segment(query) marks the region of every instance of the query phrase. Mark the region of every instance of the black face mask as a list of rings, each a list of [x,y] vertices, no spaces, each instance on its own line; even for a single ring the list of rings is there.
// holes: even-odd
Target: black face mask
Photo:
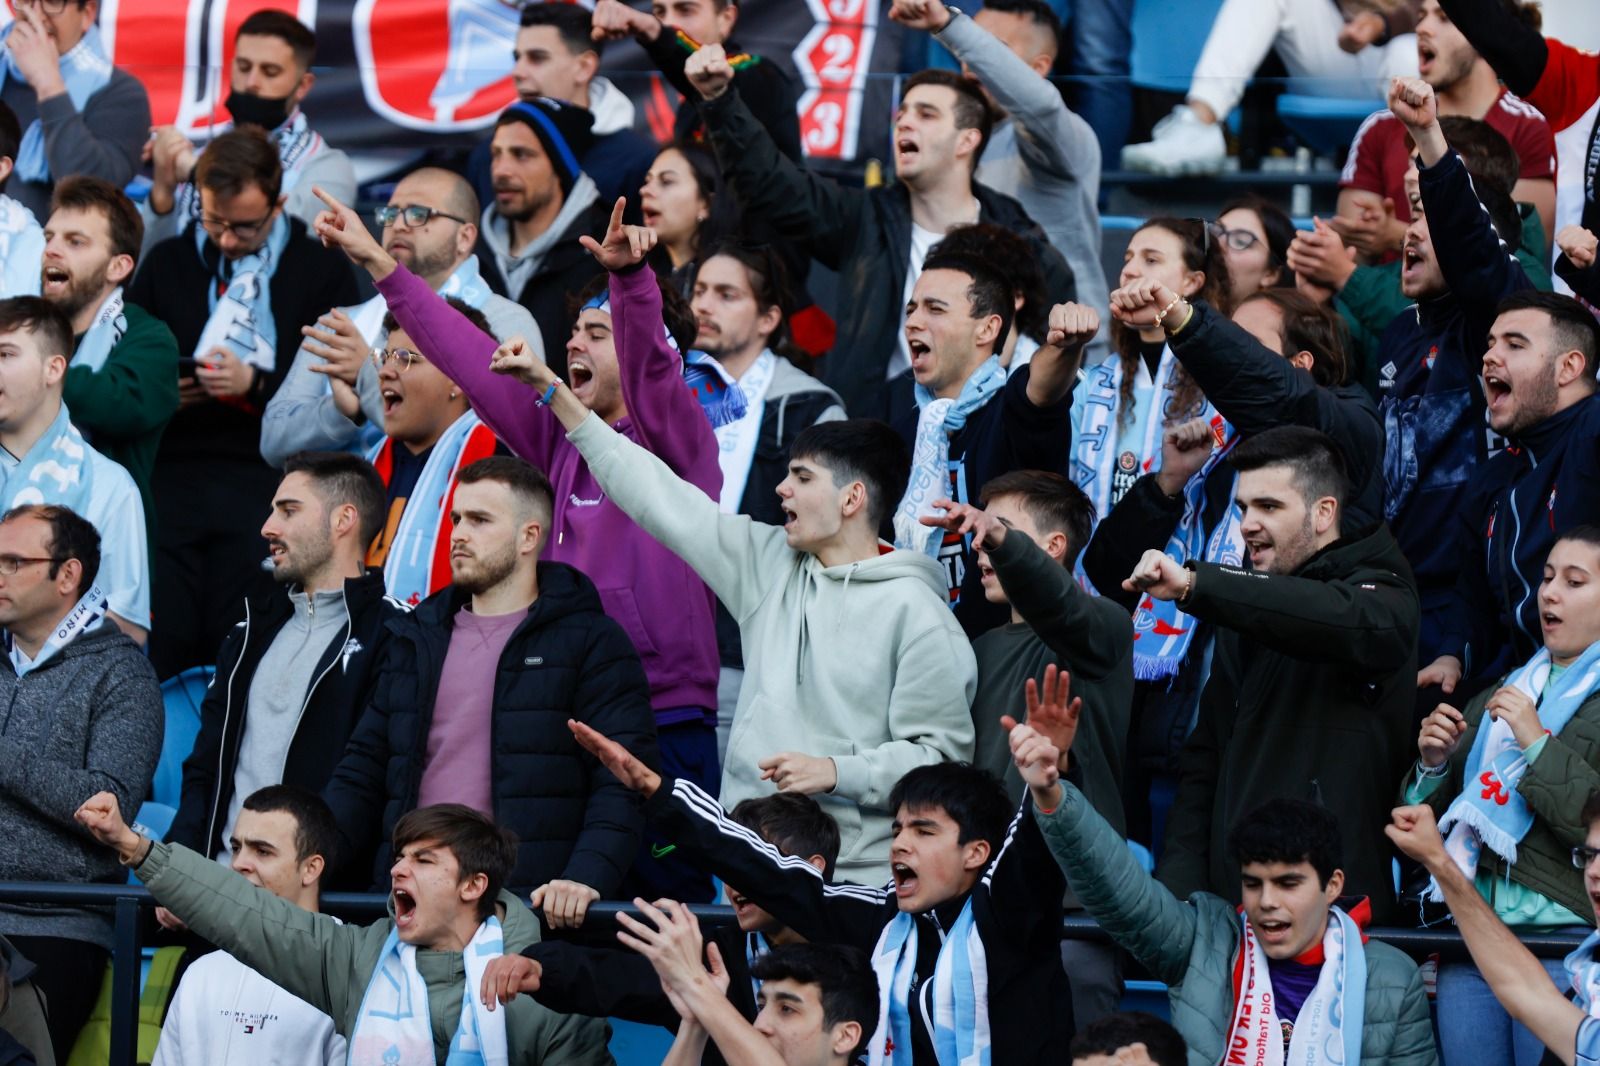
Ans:
[[[229,93],[224,105],[232,116],[236,125],[257,125],[270,132],[282,125],[289,115],[291,98],[270,98],[234,90]]]

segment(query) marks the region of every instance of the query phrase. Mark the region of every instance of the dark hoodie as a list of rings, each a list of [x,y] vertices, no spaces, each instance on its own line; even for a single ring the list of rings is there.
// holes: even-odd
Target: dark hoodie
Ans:
[[[1389,848],[1383,830],[1414,741],[1412,726],[1419,610],[1415,579],[1388,528],[1381,526],[1329,545],[1288,576],[1202,562],[1189,564],[1196,577],[1185,611],[1217,628],[1212,672],[1202,695],[1198,721],[1181,756],[1178,793],[1171,809],[1158,877],[1181,899],[1200,889],[1239,902],[1238,865],[1226,848],[1226,834],[1238,818],[1269,798],[1288,797],[1317,801],[1339,817],[1349,890],[1371,897],[1374,919],[1381,923],[1395,912]]]
[[[582,573],[564,564],[543,562],[538,565],[539,596],[506,644],[495,677],[489,774],[496,822],[518,834],[517,860],[507,883],[521,890],[559,879],[573,880],[612,896],[633,862],[643,823],[638,800],[572,739],[566,720],[574,717],[621,744],[650,765],[658,762],[648,685],[637,654],[621,627],[603,613],[595,587]],[[352,860],[374,855],[372,884],[387,888],[393,825],[417,805],[437,691],[457,612],[471,601],[467,593],[452,585],[387,624],[390,634],[369,703],[325,792]]]

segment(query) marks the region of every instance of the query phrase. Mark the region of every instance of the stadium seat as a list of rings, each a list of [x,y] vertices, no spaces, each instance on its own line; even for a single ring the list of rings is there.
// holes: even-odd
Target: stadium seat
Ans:
[[[165,715],[165,730],[161,754],[152,784],[150,801],[176,809],[181,800],[182,764],[192,750],[200,727],[200,707],[214,670],[208,666],[192,668],[166,681],[162,686]]]
[[[609,1049],[618,1066],[657,1066],[666,1056],[673,1042],[674,1034],[659,1026],[647,1025],[615,1018],[609,1018],[612,1031]]]
[[[1184,93],[1188,90],[1192,73],[1216,16],[1222,5],[1222,0],[1135,0],[1132,21],[1133,47],[1131,57],[1131,82],[1138,87],[1166,92]]]
[[[1299,140],[1318,154],[1331,157],[1337,156],[1348,148],[1362,122],[1369,116],[1385,107],[1383,101],[1371,98],[1320,97],[1285,92],[1277,98],[1277,113],[1279,118]]]

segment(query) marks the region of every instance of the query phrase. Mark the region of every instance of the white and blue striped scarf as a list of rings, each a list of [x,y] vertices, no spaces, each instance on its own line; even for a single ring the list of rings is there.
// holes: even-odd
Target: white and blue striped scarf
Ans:
[[[1294,1027],[1287,1052],[1284,1047],[1278,997],[1273,993],[1267,959],[1246,916],[1241,914],[1241,941],[1233,972],[1235,1003],[1227,1040],[1230,1050],[1227,1062],[1241,1066],[1358,1066],[1361,1060],[1367,969],[1360,928],[1341,908],[1331,907],[1322,943],[1324,959],[1316,984],[1292,1021]]]
[[[1122,358],[1114,356],[1090,369],[1086,380],[1078,385],[1083,394],[1083,407],[1072,448],[1071,478],[1094,503],[1096,522],[1108,514],[1114,502],[1112,498],[1121,433],[1121,388],[1124,371]],[[1143,460],[1159,464],[1169,389],[1178,363],[1169,346],[1164,350],[1140,412],[1138,408],[1142,388],[1135,391],[1136,416],[1141,415],[1140,440],[1141,473],[1151,472],[1142,468]],[[1142,357],[1135,370],[1144,374]]]
[[[267,239],[256,251],[232,261],[226,290],[219,297],[215,286],[208,286],[210,315],[193,355],[197,360],[205,361],[208,353],[219,348],[229,350],[238,358],[264,372],[273,372],[276,362],[277,329],[270,303],[270,285],[289,237],[289,225],[286,215],[279,211]],[[209,236],[197,223],[193,228],[197,251],[204,259]]]
[[[945,1066],[989,1066],[991,1053],[988,1000],[988,968],[985,946],[975,924],[970,896],[941,946],[932,978],[930,1022],[937,1061]],[[912,1061],[910,990],[918,953],[918,929],[914,915],[903,911],[885,926],[870,962],[877,978],[880,997],[879,1027],[869,1046],[869,1066],[889,1066]]]
[[[1481,849],[1486,846],[1513,865],[1517,860],[1518,845],[1535,822],[1535,814],[1518,787],[1529,765],[1521,747],[1504,719],[1491,719],[1485,713],[1463,768],[1463,788],[1439,821],[1447,852],[1470,880],[1475,877]],[[1558,735],[1600,683],[1600,642],[1591,645],[1552,685],[1548,683],[1552,665],[1549,650],[1543,648],[1505,682],[1535,701],[1539,721],[1551,734]],[[1443,900],[1436,883],[1431,886],[1430,898]]]
[[[0,298],[39,294],[42,257],[45,245],[42,229],[29,209],[10,197],[0,194]]]
[[[69,96],[76,110],[81,113],[92,96],[107,85],[113,72],[113,66],[105,51],[98,26],[91,26],[76,45],[60,57],[59,68]],[[47,158],[41,121],[36,118],[24,131],[15,162],[15,172],[21,180],[32,182],[47,182],[52,180]],[[4,50],[3,60],[0,64],[0,90],[10,78],[27,83],[5,42],[16,25],[14,21],[0,36],[0,49]]]
[[[93,373],[100,372],[107,360],[128,329],[122,288],[118,286],[108,295],[97,310],[93,323],[85,333],[72,358],[72,366],[86,368]]]
[[[427,987],[416,965],[416,946],[399,942],[397,930],[391,930],[363,997],[348,1045],[348,1066],[434,1066],[435,1056]],[[505,1010],[488,1011],[476,994],[489,961],[505,953],[500,919],[492,915],[481,924],[463,953],[465,977],[459,1022],[448,1049],[444,1066],[507,1066],[509,1061]]]
[[[943,542],[944,530],[920,523],[920,516],[934,514],[931,501],[950,494],[949,448],[950,437],[964,427],[970,415],[984,406],[1006,384],[1007,375],[998,358],[991,356],[966,380],[958,397],[939,399],[920,383],[914,386],[915,400],[920,410],[908,484],[893,518],[895,546],[937,557]]]

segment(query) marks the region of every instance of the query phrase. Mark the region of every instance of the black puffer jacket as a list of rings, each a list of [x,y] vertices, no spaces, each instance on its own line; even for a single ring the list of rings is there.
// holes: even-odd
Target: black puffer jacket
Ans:
[[[559,878],[574,880],[611,896],[634,859],[643,823],[640,800],[575,743],[566,722],[575,717],[622,744],[651,766],[658,762],[648,684],[637,654],[621,627],[603,614],[596,587],[579,571],[563,564],[544,562],[538,565],[539,596],[503,651],[496,674],[489,773],[496,821],[517,833],[519,855],[508,884],[522,890]],[[453,585],[421,602],[411,614],[389,623],[391,632],[371,700],[324,794],[337,818],[350,857],[373,856],[373,885],[382,890],[388,883],[393,827],[417,803],[439,680],[457,613],[470,597]]]

